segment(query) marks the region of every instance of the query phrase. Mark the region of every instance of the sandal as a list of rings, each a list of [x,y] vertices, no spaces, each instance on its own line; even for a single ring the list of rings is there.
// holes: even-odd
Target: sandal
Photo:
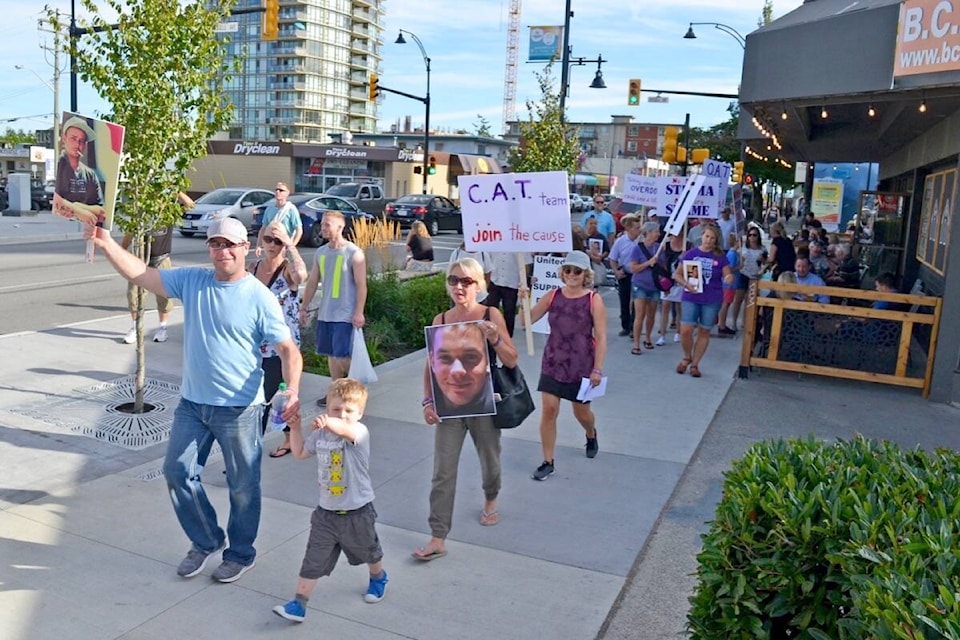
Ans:
[[[275,449],[269,453],[269,457],[274,458],[279,458],[285,456],[291,452],[290,447],[286,446],[280,446]]]
[[[691,359],[687,358],[683,358],[678,364],[675,371],[679,374],[684,374],[691,363]]]
[[[493,526],[499,523],[499,514],[497,510],[495,510],[489,513],[485,511],[481,511],[480,517],[479,521],[481,526]]]
[[[643,354],[643,350],[638,347],[636,347],[631,349],[631,354],[636,355],[638,356]]]
[[[445,556],[448,552],[444,549],[440,550],[436,549],[429,549],[424,547],[420,547],[411,554],[413,558],[423,562],[428,562]]]
[[[643,346],[647,349],[651,350],[654,349],[654,345],[652,342],[648,341],[643,341]]]
[[[701,373],[697,365],[691,365],[689,370],[691,376],[696,378],[700,378],[702,374]]]

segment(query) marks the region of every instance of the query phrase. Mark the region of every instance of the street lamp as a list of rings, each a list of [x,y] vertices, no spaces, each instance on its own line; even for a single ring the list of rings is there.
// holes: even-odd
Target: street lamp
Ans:
[[[705,25],[712,26],[736,39],[739,45],[745,50],[745,37],[742,35],[735,29],[725,24],[713,22],[691,22],[687,31],[683,38],[688,39],[696,39],[697,37],[693,30],[693,26],[698,25]]]
[[[414,33],[403,29],[399,29],[399,34],[395,42],[397,44],[406,44],[404,33],[408,34],[418,46],[425,62],[427,83],[426,86],[426,93],[424,101],[425,109],[424,142],[422,174],[422,193],[426,194],[428,190],[429,139],[430,133],[430,84],[431,60],[426,53],[421,41]]]
[[[53,128],[54,156],[54,175],[56,175],[57,164],[59,160],[60,150],[60,128],[59,105],[59,78],[60,72],[59,67],[55,65],[54,70],[53,84],[40,76],[34,69],[18,64],[14,68],[20,70],[26,69],[32,73],[48,88],[53,92],[53,120],[54,124]]]
[[[603,79],[601,68],[602,63],[607,61],[602,59],[601,53],[596,60],[588,60],[581,57],[571,60],[571,48],[569,44],[570,19],[573,14],[571,7],[571,0],[566,0],[561,63],[561,81],[559,103],[560,119],[562,123],[565,118],[565,104],[569,86],[569,67],[574,66],[581,66],[597,62],[597,70],[594,78],[589,87],[596,89],[605,89],[606,85]]]

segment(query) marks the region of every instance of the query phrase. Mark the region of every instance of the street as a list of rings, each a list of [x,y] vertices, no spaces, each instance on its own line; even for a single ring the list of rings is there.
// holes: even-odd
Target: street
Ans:
[[[38,330],[126,314],[126,286],[102,255],[98,254],[93,264],[84,263],[85,244],[81,239],[16,245],[5,245],[0,255],[0,311],[0,335]],[[210,263],[203,237],[186,238],[175,233],[172,254],[176,267]],[[459,245],[462,235],[442,233],[433,238],[437,264],[445,263],[453,249]],[[370,273],[379,271],[379,261],[373,250],[368,257]],[[400,240],[392,248],[393,257],[402,262],[404,241]],[[301,254],[309,265],[315,248],[300,247]],[[147,310],[155,308],[151,295],[147,301]]]

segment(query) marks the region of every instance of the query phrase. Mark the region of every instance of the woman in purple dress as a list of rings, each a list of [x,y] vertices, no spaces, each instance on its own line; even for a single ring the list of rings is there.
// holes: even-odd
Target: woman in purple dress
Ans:
[[[540,299],[531,311],[531,321],[536,322],[549,312],[548,320],[550,333],[542,358],[542,365],[538,388],[542,395],[540,433],[544,462],[534,471],[533,479],[543,481],[554,472],[554,454],[556,443],[556,424],[561,398],[572,402],[574,415],[586,433],[586,457],[594,458],[598,451],[595,417],[588,402],[578,401],[577,397],[582,379],[589,378],[591,385],[596,386],[600,383],[606,351],[606,313],[603,301],[592,289],[593,272],[590,258],[582,251],[570,251],[561,264],[561,279],[564,285]]]
[[[723,300],[722,281],[732,285],[734,276],[724,253],[721,248],[719,230],[715,224],[706,224],[703,229],[698,247],[688,250],[682,257],[679,267],[673,277],[684,289],[681,301],[681,344],[684,355],[676,368],[677,373],[685,374],[689,367],[690,375],[697,378],[701,377],[699,364],[708,347],[712,328],[717,323],[718,313]],[[696,269],[689,269],[689,273],[697,273],[700,285],[687,278],[689,263],[698,263]]]

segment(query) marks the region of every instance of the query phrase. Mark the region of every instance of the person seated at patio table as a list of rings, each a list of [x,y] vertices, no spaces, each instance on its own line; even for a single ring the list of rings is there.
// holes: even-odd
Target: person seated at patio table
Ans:
[[[818,241],[813,241],[808,246],[810,263],[812,272],[821,277],[825,281],[834,271],[834,266],[824,253],[824,245]]]
[[[833,274],[827,278],[827,282],[832,286],[855,288],[859,287],[860,277],[860,266],[850,253],[850,249],[849,245],[843,244],[837,244],[834,249],[834,259],[835,269]]]
[[[819,276],[811,272],[811,265],[809,257],[803,255],[796,258],[795,265],[796,283],[800,285],[811,286],[825,286],[824,280]],[[794,300],[813,301],[825,304],[829,304],[830,300],[829,296],[823,294],[813,293],[804,293],[798,292],[793,295]]]

